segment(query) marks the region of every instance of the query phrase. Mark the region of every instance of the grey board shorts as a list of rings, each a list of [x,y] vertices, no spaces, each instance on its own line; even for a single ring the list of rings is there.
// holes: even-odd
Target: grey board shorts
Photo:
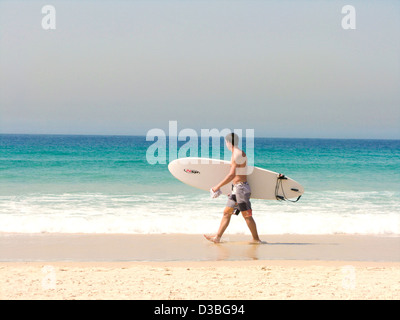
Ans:
[[[251,210],[251,205],[250,200],[251,192],[250,185],[246,182],[242,182],[231,186],[233,187],[232,188],[232,193],[228,196],[228,200],[226,206],[232,208],[237,209],[241,211],[244,211]]]

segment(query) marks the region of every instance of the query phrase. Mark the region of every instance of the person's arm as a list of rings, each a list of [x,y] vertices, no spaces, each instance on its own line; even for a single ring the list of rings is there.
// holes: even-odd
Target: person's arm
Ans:
[[[229,172],[227,176],[218,184],[211,189],[215,192],[218,191],[221,187],[227,184],[231,181],[232,181],[236,174],[236,169],[237,165],[233,158],[232,158],[230,171]]]

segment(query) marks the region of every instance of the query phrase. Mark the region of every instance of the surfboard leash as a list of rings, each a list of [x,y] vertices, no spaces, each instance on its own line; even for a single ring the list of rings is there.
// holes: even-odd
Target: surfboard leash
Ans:
[[[295,200],[288,199],[285,194],[284,189],[282,184],[283,180],[287,180],[287,177],[283,174],[279,174],[277,177],[276,187],[275,188],[275,196],[278,201],[286,201],[294,203],[298,201],[301,197],[301,195]],[[279,195],[279,189],[283,190],[282,191],[283,196]],[[296,189],[292,188],[293,191],[298,191],[298,189]]]

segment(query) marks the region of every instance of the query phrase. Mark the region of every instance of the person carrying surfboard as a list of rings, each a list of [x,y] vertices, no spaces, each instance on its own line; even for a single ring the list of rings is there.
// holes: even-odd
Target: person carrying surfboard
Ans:
[[[261,243],[255,222],[252,215],[252,210],[250,200],[251,191],[250,186],[247,181],[247,158],[245,152],[244,152],[238,148],[239,136],[234,133],[230,133],[225,138],[226,146],[232,153],[230,170],[227,176],[218,184],[211,189],[214,192],[218,192],[221,187],[231,182],[232,182],[232,192],[228,195],[228,199],[217,234],[211,235],[204,235],[206,239],[215,243],[219,243],[223,234],[229,225],[232,214],[241,212],[249,228],[253,238],[253,243]]]

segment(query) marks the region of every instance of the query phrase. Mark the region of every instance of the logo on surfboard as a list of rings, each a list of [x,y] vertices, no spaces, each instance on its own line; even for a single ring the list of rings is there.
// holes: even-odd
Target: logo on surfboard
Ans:
[[[200,172],[196,170],[188,169],[184,169],[183,168],[184,172],[194,174],[200,174]]]

